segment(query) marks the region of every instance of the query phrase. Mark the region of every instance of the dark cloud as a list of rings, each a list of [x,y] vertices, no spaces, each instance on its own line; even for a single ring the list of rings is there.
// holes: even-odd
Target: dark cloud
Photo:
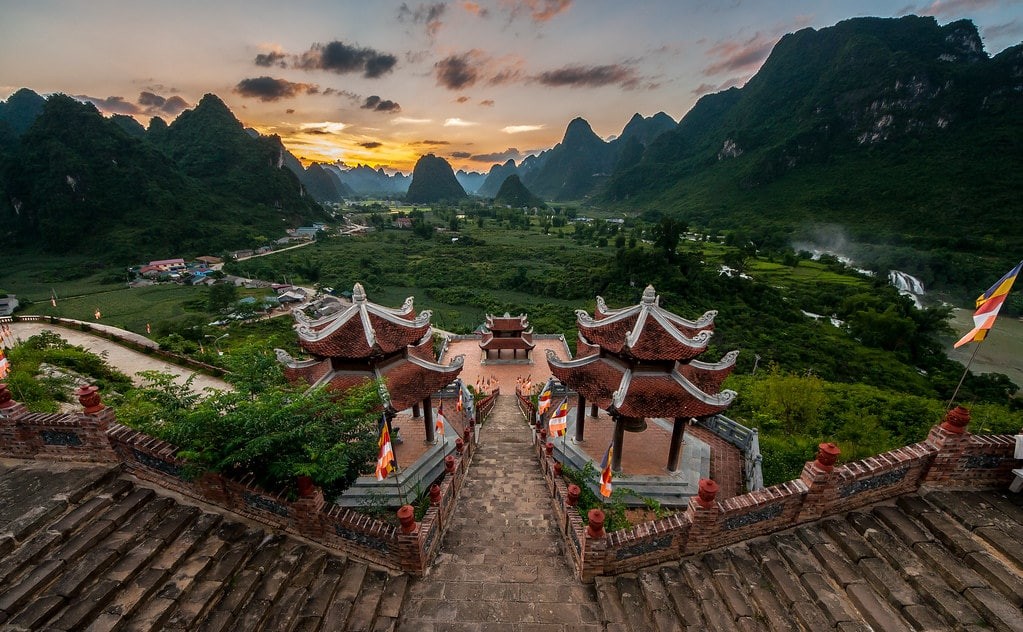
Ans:
[[[482,100],[479,104],[481,106],[488,107],[492,107],[495,105],[495,101],[492,99],[484,99],[486,100]]]
[[[505,162],[509,159],[519,160],[523,155],[515,148],[509,148],[504,151],[484,154],[477,154],[469,156],[469,159],[477,162],[492,163],[501,163]]]
[[[412,143],[415,145],[419,145],[438,146],[451,144],[447,141],[439,140],[432,140],[426,139],[428,140],[423,140]]]
[[[293,114],[295,113],[295,109],[291,108],[289,108],[285,110],[286,114]]]
[[[302,133],[313,135],[328,135],[332,132],[322,129],[314,128],[310,128],[302,131]]]
[[[464,96],[459,96],[456,100],[457,103],[464,103],[470,100],[472,98],[462,95]]]
[[[274,66],[278,66],[282,68],[286,68],[287,64],[286,60],[288,56],[284,53],[279,51],[270,51],[272,52],[258,54],[255,58],[254,63],[258,66],[267,67]]]
[[[365,102],[361,105],[361,109],[367,109],[380,112],[396,113],[401,111],[400,105],[394,101],[381,99],[379,96],[373,95],[366,98]]]
[[[138,104],[145,107],[161,107],[168,101],[163,97],[152,92],[146,91],[142,91],[139,96],[138,100]]]
[[[568,66],[555,70],[543,72],[535,77],[536,81],[542,84],[555,87],[598,87],[608,85],[617,85],[626,89],[633,89],[639,86],[639,80],[633,69],[622,65],[616,64],[612,65],[590,66]]]
[[[362,73],[365,78],[378,78],[392,70],[398,61],[394,55],[382,53],[370,48],[362,48],[346,44],[340,41],[333,41],[326,44],[314,44],[311,48],[296,59],[293,64],[295,67],[307,70],[324,70],[338,74]]]
[[[808,25],[812,20],[810,16],[798,15],[789,23],[781,23],[771,26],[748,37],[739,37],[717,42],[706,51],[711,61],[702,71],[703,76],[711,76],[724,73],[744,75],[747,79],[758,70],[763,62],[769,55],[774,46],[783,34],[793,32]]]
[[[279,79],[265,76],[254,78],[247,78],[240,81],[233,90],[244,97],[255,98],[265,102],[270,102],[292,97],[302,94],[314,94],[320,91],[317,85],[312,84],[293,82],[283,79]]]
[[[477,51],[470,51],[459,55],[451,55],[434,64],[438,84],[450,90],[457,90],[474,85],[479,77],[475,64],[479,56]]]
[[[446,10],[446,4],[442,2],[431,4],[419,4],[415,9],[411,9],[408,4],[403,2],[397,12],[397,18],[399,22],[407,22],[425,25],[426,32],[429,37],[434,37],[443,25],[441,18]]]
[[[160,109],[163,112],[174,116],[191,107],[192,106],[180,96],[174,95],[167,99]]]
[[[105,113],[113,113],[130,115],[143,114],[143,110],[136,105],[120,96],[112,96],[105,98],[99,98],[86,95],[75,95],[76,99],[93,104],[96,108]]]
[[[374,149],[382,146],[384,143],[373,141],[359,143],[360,146],[367,149]]]
[[[1013,20],[1007,23],[991,26],[984,29],[983,33],[985,38],[989,38],[1010,37],[1015,38],[1023,34],[1023,24],[1018,20]]]
[[[450,156],[457,159],[463,159],[470,158],[472,154],[468,152],[461,151],[451,152]]]

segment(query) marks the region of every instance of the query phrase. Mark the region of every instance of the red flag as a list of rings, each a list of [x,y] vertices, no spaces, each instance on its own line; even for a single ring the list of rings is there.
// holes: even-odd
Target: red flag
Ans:
[[[538,413],[542,415],[549,409],[551,404],[553,383],[552,379],[549,379],[546,384],[538,399]]]

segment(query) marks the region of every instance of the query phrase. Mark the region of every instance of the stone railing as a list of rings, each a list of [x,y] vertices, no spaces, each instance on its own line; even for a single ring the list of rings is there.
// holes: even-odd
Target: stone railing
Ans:
[[[758,431],[754,428],[748,428],[729,418],[722,415],[715,415],[710,417],[697,420],[696,424],[710,431],[736,447],[742,452],[744,459],[743,478],[746,489],[750,491],[763,489],[762,456],[760,452]]]
[[[720,501],[716,500],[718,485],[711,479],[701,479],[697,496],[692,497],[686,510],[667,517],[608,534],[603,530],[604,512],[593,508],[584,522],[576,505],[580,491],[566,484],[542,431],[534,431],[534,445],[552,497],[552,502],[568,555],[581,581],[591,581],[597,576],[619,574],[779,531],[825,516],[841,513],[918,490],[922,485],[974,489],[1007,487],[1012,479],[1015,439],[1013,435],[972,435],[966,431],[970,413],[958,407],[947,414],[942,423],[932,428],[926,440],[859,461],[836,466],[839,450],[835,444],[821,443],[816,460],[807,462],[799,479]]]
[[[0,383],[0,457],[120,463],[131,476],[225,509],[271,527],[293,533],[358,558],[393,569],[422,576],[434,556],[456,506],[457,493],[463,483],[477,443],[469,429],[457,442],[455,453],[445,457],[445,472],[429,488],[431,504],[420,522],[416,522],[412,505],[405,505],[397,511],[398,526],[325,501],[322,490],[298,480],[299,494],[269,492],[255,485],[251,476],[238,480],[216,473],[197,471],[177,455],[178,447],[117,423],[113,410],[103,405],[94,385],[77,390],[84,411],[76,414],[33,414],[12,399],[6,385]]]

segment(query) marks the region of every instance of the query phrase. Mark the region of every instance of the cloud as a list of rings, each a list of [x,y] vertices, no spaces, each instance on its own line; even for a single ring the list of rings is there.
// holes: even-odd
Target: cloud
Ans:
[[[130,115],[141,114],[142,110],[135,104],[126,100],[120,96],[112,96],[105,98],[99,98],[86,95],[75,95],[75,99],[93,104],[98,109],[103,112]]]
[[[985,38],[1013,37],[1017,37],[1023,33],[1023,24],[1019,20],[1015,19],[1007,23],[986,27],[983,32]]]
[[[361,105],[361,109],[367,109],[379,112],[384,112],[395,113],[400,112],[401,109],[399,104],[390,100],[382,100],[379,96],[373,95],[366,98],[365,102]]]
[[[562,13],[568,11],[572,4],[572,0],[500,0],[501,6],[507,10],[513,19],[524,13],[528,13],[531,19],[536,23],[542,23],[550,20]]]
[[[492,99],[485,99],[480,102],[479,105],[485,107],[492,107],[495,105],[495,101]]]
[[[463,159],[470,158],[472,154],[468,152],[461,151],[451,152],[450,156],[457,159]]]
[[[449,141],[439,140],[433,140],[427,139],[411,143],[414,145],[422,145],[433,146],[450,145]]]
[[[463,103],[467,102],[472,98],[462,95],[464,96],[459,96],[456,100],[457,103]]]
[[[313,44],[310,49],[294,60],[293,66],[306,70],[324,70],[338,74],[362,73],[365,78],[378,78],[392,70],[398,59],[393,55],[379,52],[370,48],[362,48],[346,44],[340,41],[333,41],[326,44]]]
[[[434,64],[437,85],[453,90],[459,90],[470,87],[479,82],[484,82],[490,85],[499,85],[513,82],[523,78],[522,68],[524,63],[522,59],[515,56],[505,56],[501,58],[493,58],[480,49],[472,49],[462,53],[450,55]]]
[[[363,142],[359,143],[359,147],[360,146],[367,149],[373,149],[381,147],[384,143],[373,141]]]
[[[338,134],[347,127],[346,123],[329,121],[323,122],[316,122],[304,123],[300,125],[300,131],[312,134]]]
[[[523,155],[517,148],[509,148],[504,151],[484,154],[478,154],[470,156],[469,159],[476,162],[493,163],[503,163],[510,159],[516,160],[520,159]]]
[[[898,11],[897,15],[913,14],[931,16],[956,16],[975,12],[980,9],[998,5],[997,0],[934,0],[929,3],[907,5]]]
[[[271,102],[293,97],[302,94],[316,94],[320,89],[314,84],[291,82],[287,80],[274,78],[267,76],[242,79],[232,91],[248,98],[257,98],[264,102]]]
[[[474,50],[458,55],[451,55],[435,63],[437,84],[451,90],[457,90],[475,85],[479,75],[474,63],[481,61],[482,52]]]
[[[190,108],[192,106],[180,96],[174,95],[166,100],[164,104],[160,108],[161,111],[169,115],[176,116],[185,110]]]
[[[455,117],[455,118],[447,118],[443,124],[444,127],[466,127],[478,125],[480,123],[468,121]]]
[[[403,117],[399,116],[391,120],[392,124],[424,124],[432,122],[432,119],[426,118],[421,118]]]
[[[485,18],[489,16],[489,10],[483,7],[478,3],[466,0],[463,0],[460,4],[461,8],[467,13],[481,18]]]
[[[752,36],[720,41],[711,46],[705,54],[712,59],[701,71],[704,76],[711,76],[724,73],[737,74],[744,74],[747,78],[756,72],[767,58],[774,46],[783,34],[795,31],[808,25],[812,19],[810,15],[796,15],[791,23],[776,25],[765,30],[755,32]]]
[[[706,83],[701,83],[701,84],[692,90],[691,89],[691,94],[698,96],[708,93],[715,90],[716,86],[714,84]]]
[[[525,133],[524,132],[536,131],[544,128],[545,126],[541,124],[537,125],[513,125],[502,128],[501,131],[509,134]]]
[[[633,69],[619,64],[611,65],[589,66],[568,66],[555,70],[543,72],[536,76],[535,80],[544,85],[556,87],[599,87],[609,85],[618,85],[625,89],[633,89],[639,86],[639,79]]]
[[[443,25],[441,18],[446,10],[446,4],[442,2],[431,4],[419,4],[414,10],[409,7],[408,4],[403,2],[397,12],[397,18],[399,22],[409,22],[415,24],[421,24],[425,25],[427,35],[431,38],[435,37],[437,33]]]
[[[285,110],[286,114],[293,114],[295,113],[295,109],[291,108],[289,108]]]
[[[275,50],[267,53],[263,53],[257,54],[254,60],[255,65],[265,67],[278,66],[282,68],[287,68],[287,55],[281,51]]]

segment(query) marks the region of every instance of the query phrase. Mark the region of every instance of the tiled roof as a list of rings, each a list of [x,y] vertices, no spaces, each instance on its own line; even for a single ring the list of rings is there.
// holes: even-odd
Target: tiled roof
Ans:
[[[529,328],[528,320],[526,315],[512,316],[506,312],[503,316],[486,315],[486,322],[485,326],[492,331],[521,331]]]
[[[782,631],[852,630],[896,632],[915,630],[1023,630],[1023,534],[1023,500],[997,491],[971,492],[932,491],[900,497],[897,501],[822,520],[671,563],[613,577],[597,577],[596,586],[609,630],[749,630]]]
[[[583,309],[576,312],[579,332],[591,343],[611,352],[643,360],[684,360],[696,357],[705,350],[712,334],[715,311],[708,312],[697,321],[690,321],[677,316],[659,306],[659,298],[651,285],[645,290],[640,304],[627,308],[616,310],[609,310],[601,297],[597,298],[597,309],[592,319]]]
[[[628,417],[702,417],[722,412],[731,404],[736,395],[734,391],[704,392],[681,373],[679,363],[664,367],[648,366],[632,366],[614,357],[593,355],[566,361],[559,360],[554,352],[547,351],[548,364],[555,377],[600,407]]]
[[[396,410],[404,410],[432,395],[454,381],[462,370],[463,356],[456,356],[448,367],[411,354],[395,356],[370,368],[368,364],[364,370],[337,370],[329,372],[320,382],[327,385],[330,389],[342,392],[378,379],[382,379],[392,408]]]
[[[241,521],[231,514],[210,513],[119,477],[119,468],[107,466],[0,459],[0,630],[199,630],[394,630],[410,576],[380,570],[336,552]]]
[[[484,350],[505,350],[509,349],[520,350],[532,350],[535,346],[531,339],[533,334],[524,334],[518,337],[497,338],[491,333],[488,332],[483,334],[479,347]]]
[[[318,319],[311,319],[297,309],[293,313],[296,320],[300,345],[308,352],[322,357],[366,358],[391,354],[419,341],[432,330],[430,326],[431,311],[427,310],[416,316],[411,296],[399,309],[387,308],[368,301],[364,290],[358,282],[353,289],[352,305]]]

